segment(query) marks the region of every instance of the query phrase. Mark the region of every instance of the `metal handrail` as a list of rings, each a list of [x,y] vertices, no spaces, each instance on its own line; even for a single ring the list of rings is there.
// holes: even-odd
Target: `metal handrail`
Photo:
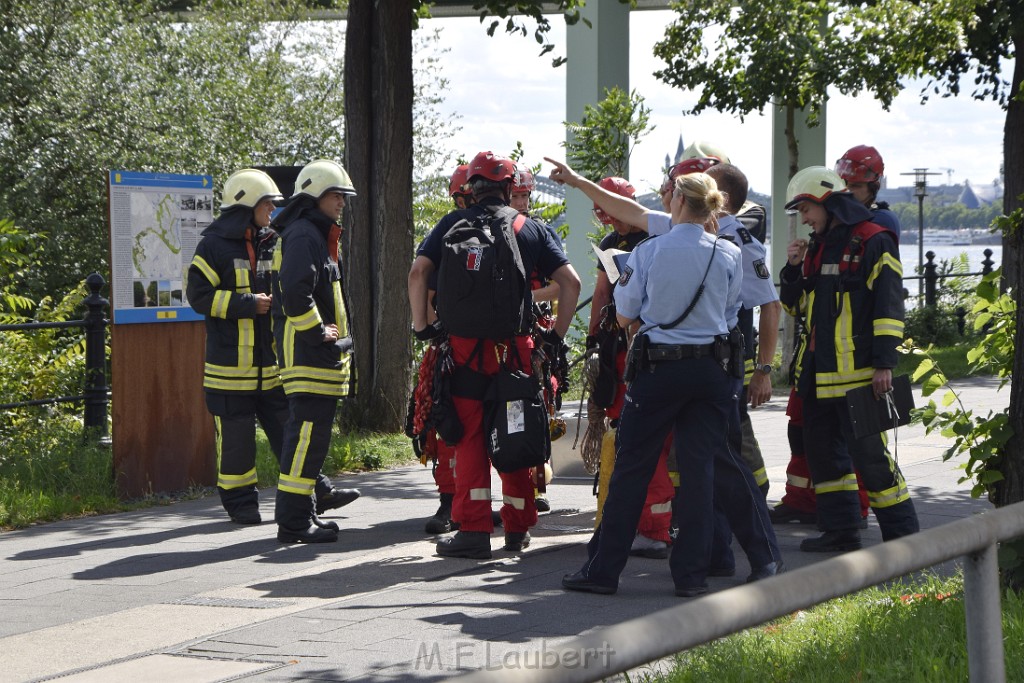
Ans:
[[[969,678],[974,683],[999,683],[1005,680],[1005,672],[996,543],[1024,536],[1024,503],[1018,503],[858,551],[852,552],[759,582],[722,591],[646,616],[605,628],[558,647],[545,646],[544,666],[533,669],[490,669],[472,672],[458,679],[466,683],[591,683],[763,623],[913,572],[965,556],[964,572]]]

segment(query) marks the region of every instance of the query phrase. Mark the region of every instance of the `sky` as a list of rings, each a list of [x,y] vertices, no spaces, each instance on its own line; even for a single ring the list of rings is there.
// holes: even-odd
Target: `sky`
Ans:
[[[532,37],[510,36],[498,31],[490,38],[477,17],[421,20],[423,29],[442,28],[441,44],[450,50],[440,56],[443,73],[450,83],[439,110],[460,129],[450,141],[454,152],[468,158],[482,149],[509,154],[521,140],[528,166],[540,163],[545,155],[564,160],[565,67],[551,68],[551,54],[538,57],[539,47]],[[830,166],[851,146],[867,143],[876,147],[885,161],[889,187],[911,185],[912,178],[898,175],[922,167],[939,173],[928,182],[990,184],[999,176],[1005,114],[995,102],[978,102],[965,95],[955,98],[936,98],[920,105],[921,82],[909,84],[887,113],[869,94],[851,98],[833,93],[827,108],[826,163]],[[660,186],[666,153],[674,156],[681,134],[686,145],[698,138],[719,144],[748,176],[752,190],[768,194],[770,187],[771,155],[771,114],[752,113],[742,122],[736,116],[711,112],[685,117],[681,112],[695,103],[697,95],[662,84],[652,74],[664,65],[651,50],[675,15],[669,11],[633,11],[630,22],[630,86],[644,97],[655,128],[633,151],[629,179],[641,193]],[[551,36],[557,54],[565,54],[565,25],[553,16]],[[550,164],[544,164],[542,175],[550,171]]]

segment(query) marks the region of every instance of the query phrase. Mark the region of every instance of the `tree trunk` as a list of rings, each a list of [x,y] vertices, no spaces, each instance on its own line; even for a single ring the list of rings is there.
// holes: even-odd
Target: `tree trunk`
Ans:
[[[1009,424],[1014,434],[1006,445],[997,467],[1005,478],[992,487],[990,499],[998,508],[1024,500],[1024,308],[1018,300],[1015,319],[1014,357],[1009,406]],[[1019,30],[1012,36],[1016,55],[1009,102],[1004,130],[1004,213],[1008,215],[1024,206],[1024,102],[1018,101],[1024,74],[1024,22],[1018,21]],[[1024,289],[1024,268],[1020,268],[1019,259],[1024,252],[1024,225],[1018,223],[1003,239],[1003,284],[1013,288],[1016,299]],[[1005,585],[1019,590],[1024,588],[1024,544],[1022,540],[1002,544],[1004,551],[1017,552],[1017,566],[1005,567],[1002,574]]]
[[[345,85],[346,165],[358,193],[349,206],[344,241],[346,286],[354,341],[357,384],[352,418],[359,427],[397,432],[403,423],[411,363],[410,319],[405,286],[413,246],[412,203],[412,0],[392,0],[382,3],[371,0],[351,0],[346,34]]]

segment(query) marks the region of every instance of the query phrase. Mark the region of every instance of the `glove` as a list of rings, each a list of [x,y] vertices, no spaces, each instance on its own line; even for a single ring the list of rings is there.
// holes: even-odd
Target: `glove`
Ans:
[[[444,329],[439,320],[436,320],[432,323],[427,325],[421,330],[414,330],[414,336],[420,341],[428,342],[438,338],[444,334]]]
[[[556,351],[560,349],[563,343],[562,338],[553,327],[549,329],[541,329],[539,335],[544,343],[544,344],[548,345]]]

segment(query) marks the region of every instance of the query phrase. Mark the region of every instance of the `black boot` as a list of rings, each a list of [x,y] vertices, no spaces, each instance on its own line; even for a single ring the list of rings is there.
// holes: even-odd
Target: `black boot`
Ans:
[[[290,529],[280,526],[278,528],[277,538],[280,543],[317,543],[336,542],[338,539],[337,531],[320,527],[312,523],[308,528],[302,530]]]
[[[856,550],[862,547],[859,531],[856,528],[836,531],[827,531],[817,538],[809,538],[802,541],[800,545],[800,550],[806,552],[842,552]]]
[[[437,554],[446,557],[455,557],[473,559],[491,559],[490,535],[486,532],[473,532],[459,531],[452,537],[439,541],[436,545]]]
[[[360,497],[360,493],[358,489],[342,489],[332,488],[329,492],[322,495],[317,493],[316,500],[316,514],[322,514],[328,510],[339,508],[347,505],[353,502]]]
[[[505,532],[505,542],[503,550],[511,552],[520,552],[530,545],[531,538],[528,532]]]
[[[325,522],[320,519],[316,514],[312,518],[313,525],[321,529],[325,529],[337,532],[341,529],[336,522],[332,521]]]
[[[452,524],[451,517],[453,498],[454,494],[448,493],[440,493],[440,505],[434,516],[427,520],[425,527],[425,533],[430,534],[443,534],[454,530]]]

